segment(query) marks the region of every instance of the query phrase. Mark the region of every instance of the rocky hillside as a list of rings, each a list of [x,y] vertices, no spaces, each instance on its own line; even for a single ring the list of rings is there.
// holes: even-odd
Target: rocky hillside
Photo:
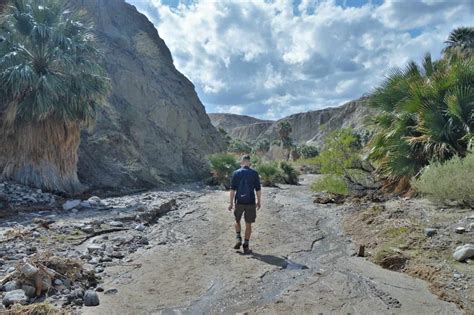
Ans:
[[[210,113],[209,116],[213,125],[217,128],[221,128],[225,130],[230,133],[231,133],[233,129],[245,126],[256,124],[264,124],[273,123],[273,121],[267,120],[261,120],[251,116],[234,114],[222,113]]]
[[[131,189],[155,186],[167,180],[179,181],[197,178],[205,173],[204,156],[222,148],[222,140],[218,132],[212,125],[195,91],[193,84],[174,67],[171,54],[152,23],[133,6],[128,4],[123,0],[77,0],[77,5],[87,11],[94,23],[100,47],[104,52],[106,65],[112,84],[112,92],[109,98],[109,105],[100,111],[94,131],[83,133],[79,156],[79,174],[81,181],[93,188]]]
[[[339,107],[306,112],[292,115],[284,118],[276,122],[258,137],[272,140],[277,139],[278,133],[278,123],[281,121],[288,121],[292,126],[293,131],[291,137],[295,143],[309,143],[317,146],[321,145],[325,136],[335,130],[342,128],[353,128],[356,133],[364,134],[366,130],[364,122],[369,116],[374,111],[363,104],[367,101],[366,97],[361,99],[347,103]]]
[[[267,139],[271,141],[277,139],[278,135],[278,123],[282,121],[289,121],[292,126],[293,131],[291,135],[294,142],[299,144],[308,143],[316,145],[320,145],[325,136],[329,133],[340,128],[352,127],[357,133],[365,134],[364,120],[374,111],[364,105],[366,98],[361,99],[347,103],[339,107],[312,111],[295,114],[274,122],[268,121],[260,121],[255,123],[256,118],[231,114],[211,114],[211,120],[215,126],[219,126],[225,129],[232,137],[250,142],[254,142],[260,139]]]

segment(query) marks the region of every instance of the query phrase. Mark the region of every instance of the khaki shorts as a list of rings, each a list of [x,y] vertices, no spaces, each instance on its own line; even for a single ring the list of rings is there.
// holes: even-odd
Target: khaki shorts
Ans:
[[[234,215],[237,222],[240,222],[242,215],[244,215],[244,219],[246,223],[254,223],[256,219],[256,205],[254,204],[236,204],[234,212]]]

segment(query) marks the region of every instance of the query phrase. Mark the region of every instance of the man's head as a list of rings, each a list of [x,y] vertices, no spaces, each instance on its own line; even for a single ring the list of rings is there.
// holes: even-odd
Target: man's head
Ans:
[[[241,166],[250,166],[251,164],[251,159],[250,155],[243,155],[241,159]]]

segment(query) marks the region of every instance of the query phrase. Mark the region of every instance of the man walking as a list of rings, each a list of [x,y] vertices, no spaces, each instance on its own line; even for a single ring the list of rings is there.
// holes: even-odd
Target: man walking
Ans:
[[[250,254],[251,252],[249,245],[252,229],[251,225],[256,221],[256,210],[261,208],[261,186],[259,176],[257,172],[249,167],[251,164],[249,155],[244,155],[241,160],[241,168],[235,171],[232,177],[230,195],[230,204],[228,210],[231,211],[234,209],[234,215],[236,221],[235,226],[237,241],[233,249],[240,249],[242,243],[241,230],[241,226],[240,222],[243,215],[246,226],[243,247],[244,254]],[[255,191],[257,197],[255,199]],[[234,201],[235,203],[235,210],[234,207]]]

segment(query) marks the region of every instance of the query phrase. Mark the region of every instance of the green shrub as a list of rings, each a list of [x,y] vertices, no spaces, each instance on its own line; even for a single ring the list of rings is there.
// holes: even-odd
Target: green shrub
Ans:
[[[351,168],[359,158],[358,152],[359,150],[359,144],[358,137],[354,135],[351,129],[342,129],[330,133],[325,139],[323,150],[318,157],[314,158],[321,164],[321,172],[324,174],[344,175],[347,169]]]
[[[426,167],[419,178],[412,181],[412,186],[418,191],[435,199],[443,201],[455,201],[466,204],[474,205],[474,153],[470,153],[465,158],[455,157],[443,163],[438,162]]]
[[[327,192],[332,194],[343,195],[348,195],[349,191],[348,185],[346,181],[342,176],[334,175],[324,175],[323,177],[317,180],[311,185],[311,189],[316,192]]]
[[[256,167],[256,169],[259,174],[261,178],[262,184],[264,186],[275,186],[275,184],[281,180],[281,173],[277,163],[273,162],[260,162]]]
[[[241,140],[236,139],[232,139],[229,145],[228,146],[228,152],[230,152],[242,154],[250,154],[252,150],[252,148],[249,143],[246,142]]]
[[[304,144],[297,147],[297,150],[300,156],[304,159],[309,159],[318,156],[319,152],[318,148],[314,146],[310,145],[306,145]]]
[[[262,140],[256,141],[258,142],[254,145],[253,152],[258,154],[259,153],[264,153],[268,152],[269,148],[270,148],[270,144],[269,140],[265,139],[260,139]]]
[[[239,164],[233,155],[223,153],[220,153],[209,156],[209,160],[213,181],[216,184],[221,184],[228,188],[230,187],[230,183],[232,175],[235,170],[239,168]]]
[[[298,178],[300,174],[299,173],[290,163],[283,161],[281,163],[280,161],[280,166],[282,179],[284,183],[292,185],[297,185],[299,181]]]

